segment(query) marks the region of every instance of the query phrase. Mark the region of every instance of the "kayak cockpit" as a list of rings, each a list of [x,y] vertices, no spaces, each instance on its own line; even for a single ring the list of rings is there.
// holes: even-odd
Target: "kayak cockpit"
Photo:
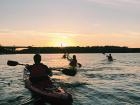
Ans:
[[[44,87],[46,86],[42,84],[44,84],[47,82],[43,81],[37,84],[32,84],[29,78],[30,74],[27,68],[24,69],[24,74],[23,76],[25,84],[25,87],[35,94],[39,96],[45,100],[45,101],[54,105],[71,105],[73,101],[72,97],[73,96],[65,91],[65,90],[60,87],[54,87],[56,86],[48,87]]]

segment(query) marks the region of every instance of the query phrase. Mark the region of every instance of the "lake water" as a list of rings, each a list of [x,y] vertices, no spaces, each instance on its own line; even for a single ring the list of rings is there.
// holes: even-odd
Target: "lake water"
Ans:
[[[107,61],[105,55],[98,53],[94,54],[76,54],[77,56],[78,62],[82,64],[82,68],[78,69],[78,71],[77,75],[73,77],[67,76],[63,74],[60,72],[54,72],[54,76],[52,77],[57,83],[59,85],[72,94],[74,100],[73,105],[140,105],[140,53],[115,53],[111,55],[116,59],[116,60],[112,62]],[[33,62],[33,54],[22,54],[18,55],[14,54],[16,55],[0,55],[0,105],[33,105],[35,100],[31,96],[31,94],[29,90],[24,87],[23,76],[23,68],[25,68],[21,66],[11,67],[6,65],[8,59],[9,60],[15,60],[21,62],[19,63],[32,64]],[[63,54],[42,54],[43,63],[47,64],[50,67],[65,67],[68,65],[68,61],[64,59],[61,59],[62,55]]]

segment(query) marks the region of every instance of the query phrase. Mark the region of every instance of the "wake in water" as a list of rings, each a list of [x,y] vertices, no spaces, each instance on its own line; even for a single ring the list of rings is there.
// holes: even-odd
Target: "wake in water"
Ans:
[[[113,54],[113,58],[118,59],[112,62],[108,62],[102,55],[98,54],[77,54],[78,58],[80,58],[78,60],[82,64],[82,68],[78,69],[78,74],[73,77],[68,76],[64,75],[60,72],[54,72],[54,76],[53,78],[56,83],[72,94],[74,100],[73,105],[140,105],[140,65],[139,67],[140,61],[140,54]],[[20,66],[12,68],[5,65],[10,56],[6,55],[7,56],[1,55],[4,56],[0,63],[1,64],[0,69],[0,105],[36,105],[40,103],[44,104],[43,100],[38,99],[38,97],[34,97],[24,86],[23,77],[22,78],[23,72],[23,67]],[[45,61],[46,60],[42,61],[47,64],[51,67],[60,67],[60,65],[66,66],[67,63],[63,60],[56,60],[63,55],[55,54],[45,55],[44,53],[43,57],[44,59],[48,59],[49,57],[49,60]],[[17,61],[22,61],[23,63],[32,62],[31,55],[16,55],[12,55],[12,59],[17,59]],[[46,103],[44,103],[48,105],[50,104]],[[22,60],[20,59],[21,57],[22,56]]]

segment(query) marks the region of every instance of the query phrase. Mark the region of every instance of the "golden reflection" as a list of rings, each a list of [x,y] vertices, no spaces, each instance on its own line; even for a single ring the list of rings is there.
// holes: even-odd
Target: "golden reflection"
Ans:
[[[63,76],[52,75],[54,76],[52,78],[56,79],[65,80],[69,77]]]

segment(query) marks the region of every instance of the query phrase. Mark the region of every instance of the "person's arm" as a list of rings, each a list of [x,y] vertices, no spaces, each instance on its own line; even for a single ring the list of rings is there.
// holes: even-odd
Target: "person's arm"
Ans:
[[[69,55],[68,53],[67,57],[67,61],[68,59],[71,63],[72,59]]]
[[[49,67],[45,65],[46,67],[46,71],[49,76],[52,76],[53,75],[52,70],[48,68]]]
[[[32,65],[27,65],[29,64],[25,65],[25,66],[30,73],[31,71],[31,69]]]
[[[109,55],[106,55],[107,58],[109,58]]]
[[[48,68],[49,74],[49,76],[52,76],[53,75],[52,70]]]

